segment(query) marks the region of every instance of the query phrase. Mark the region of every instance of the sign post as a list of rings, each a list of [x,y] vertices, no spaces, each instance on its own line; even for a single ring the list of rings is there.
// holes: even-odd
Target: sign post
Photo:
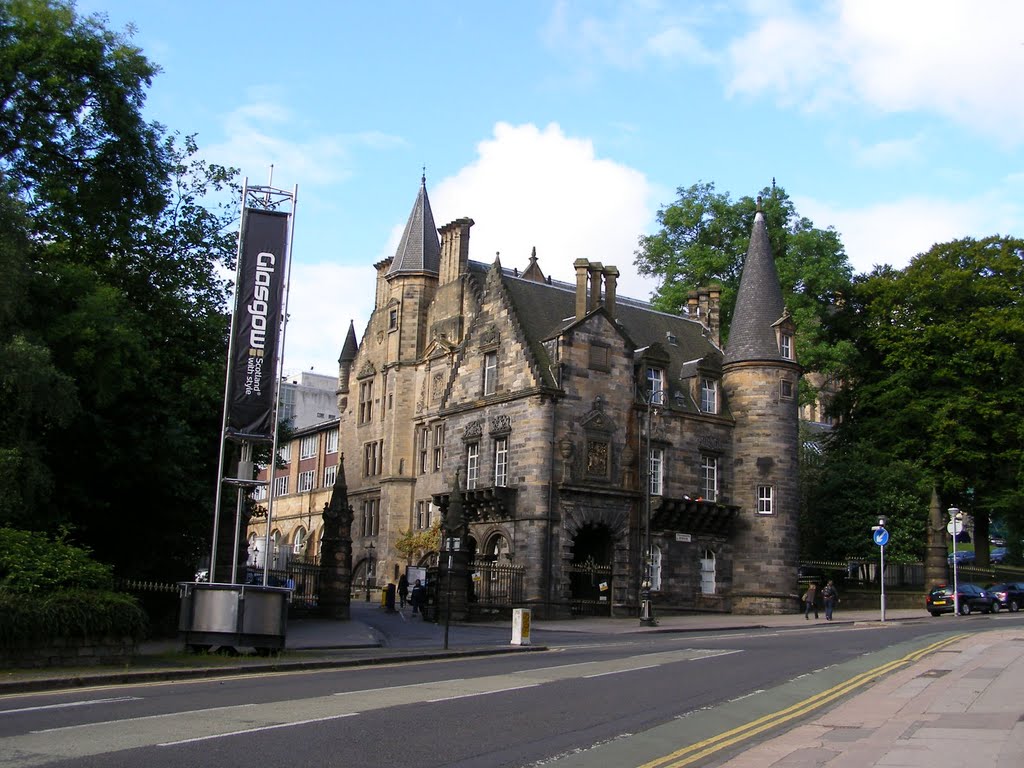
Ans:
[[[956,545],[957,537],[963,530],[962,514],[959,508],[951,507],[947,510],[950,518],[947,528],[948,533],[952,536],[952,555],[953,559],[954,615],[959,617],[960,613],[958,587],[958,565]]]
[[[880,582],[881,586],[880,595],[880,615],[882,624],[886,621],[885,577],[884,550],[889,538],[889,534],[885,527],[888,518],[883,517],[879,517],[878,521],[878,525],[872,527],[873,534],[872,537],[875,544],[879,546],[880,556]]]

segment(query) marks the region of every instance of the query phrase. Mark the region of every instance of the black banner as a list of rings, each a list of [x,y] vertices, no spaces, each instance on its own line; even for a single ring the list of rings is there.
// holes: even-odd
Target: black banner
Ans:
[[[282,300],[285,277],[288,219],[288,213],[245,208],[242,228],[236,299],[232,322],[233,353],[228,372],[227,435],[242,439],[272,440],[274,435],[273,412],[279,342],[281,329]]]

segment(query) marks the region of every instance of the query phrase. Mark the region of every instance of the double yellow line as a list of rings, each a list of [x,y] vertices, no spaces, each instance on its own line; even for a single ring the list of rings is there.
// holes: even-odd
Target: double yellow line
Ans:
[[[934,643],[881,666],[860,674],[836,686],[788,707],[702,741],[695,743],[640,766],[637,768],[682,768],[725,748],[732,746],[777,726],[807,714],[903,666],[911,664],[922,658],[966,637],[967,633],[956,635]]]

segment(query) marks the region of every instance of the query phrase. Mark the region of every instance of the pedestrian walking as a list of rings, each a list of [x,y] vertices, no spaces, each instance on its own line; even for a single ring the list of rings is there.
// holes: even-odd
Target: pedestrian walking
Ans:
[[[405,607],[409,591],[409,584],[407,576],[404,572],[399,579],[397,588],[399,597],[400,605],[401,609]]]
[[[819,618],[818,608],[816,600],[817,594],[816,584],[811,583],[802,597],[805,609],[805,619],[809,619],[809,614],[813,609],[815,619]]]
[[[822,596],[824,601],[825,615],[826,620],[831,621],[833,617],[833,611],[835,606],[839,601],[839,596],[832,580],[829,580],[822,591]]]
[[[410,602],[412,606],[413,613],[420,613],[425,619],[426,591],[419,579],[416,579],[411,591]]]

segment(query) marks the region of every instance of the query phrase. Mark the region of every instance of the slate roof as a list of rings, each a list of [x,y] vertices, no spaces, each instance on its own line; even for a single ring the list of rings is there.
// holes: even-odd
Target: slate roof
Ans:
[[[358,350],[358,344],[354,327],[354,321],[350,319],[350,327],[339,358],[339,363],[351,362],[354,361]]]
[[[418,273],[427,272],[435,275],[439,274],[440,262],[440,244],[426,189],[424,175],[421,179],[421,186],[390,268],[388,272],[388,276],[403,273]]]
[[[649,303],[617,295],[614,319],[636,350],[657,343],[669,356],[668,372],[670,395],[679,389],[679,376],[684,364],[709,355],[721,355],[720,351],[705,334],[701,322],[654,310]],[[543,343],[554,338],[575,323],[575,285],[558,281],[539,282],[517,275],[511,270],[502,269],[503,284],[516,310],[517,317],[548,384],[555,384],[550,379],[550,359]],[[469,261],[470,272],[483,277],[490,265]]]
[[[745,260],[724,359],[725,364],[744,361],[783,361],[773,325],[783,317],[785,310],[783,297],[769,241],[765,217],[762,211],[758,210],[755,216],[750,243]]]

